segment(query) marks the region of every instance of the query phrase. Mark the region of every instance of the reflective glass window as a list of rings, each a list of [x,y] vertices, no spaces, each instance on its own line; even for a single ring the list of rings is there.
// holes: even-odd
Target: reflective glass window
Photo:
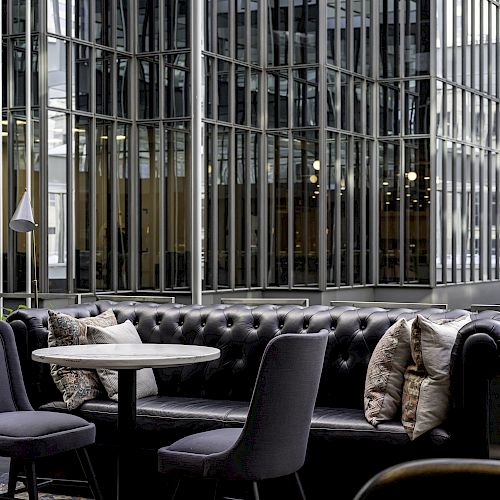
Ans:
[[[164,6],[165,16],[164,24],[165,50],[183,49],[189,47],[189,27],[190,23],[188,6],[189,4],[189,0],[165,0]]]
[[[260,72],[252,70],[250,75],[251,79],[250,84],[250,121],[252,127],[259,127],[261,122],[260,117]]]
[[[138,39],[138,48],[139,52],[153,52],[159,50],[159,25],[160,21],[159,10],[159,0],[138,0],[138,23],[137,27]]]
[[[218,119],[222,121],[229,122],[230,120],[230,112],[229,87],[230,77],[229,72],[231,68],[230,63],[218,59],[217,85],[218,99]]]
[[[336,263],[336,259],[338,218],[337,204],[338,186],[339,184],[337,180],[338,171],[337,164],[337,140],[335,135],[332,140],[328,141],[327,146],[327,164],[326,207],[327,214],[326,229],[327,249],[326,253],[327,257],[327,285],[334,286],[337,284],[337,277],[336,275],[338,267]]]
[[[363,118],[362,114],[363,112],[362,108],[363,104],[363,80],[356,78],[354,80],[354,115],[353,119],[354,131],[359,133],[363,133]]]
[[[336,64],[336,49],[337,45],[336,36],[337,31],[336,28],[336,9],[337,1],[327,1],[327,21],[326,19],[327,26],[327,63],[332,64]]]
[[[349,137],[340,135],[340,162],[339,166],[340,180],[339,186],[340,186],[340,242],[340,285],[346,285],[350,284],[349,270],[352,266],[352,249],[350,244],[349,223],[351,215],[349,200],[350,193],[352,189],[350,180],[352,179],[350,170],[351,164],[351,151]]]
[[[65,36],[66,32],[67,12],[66,14],[67,7],[66,0],[47,0],[47,32],[55,34]]]
[[[405,97],[406,119],[406,134],[428,134],[430,126],[430,80],[412,80],[405,83]]]
[[[247,75],[246,68],[241,66],[236,66],[235,69],[235,123],[245,125],[247,121],[246,118],[246,112],[247,108],[246,103],[246,93],[248,87],[247,80]]]
[[[405,23],[405,76],[426,75],[430,74],[430,45],[431,41],[430,28],[430,0],[406,0]]]
[[[246,40],[246,26],[247,4],[247,0],[236,0],[236,12],[235,29],[236,33],[235,40],[236,47],[235,52],[236,59],[241,61],[245,61],[247,57],[246,54],[246,49],[247,45]]]
[[[313,126],[317,124],[317,114],[318,92],[317,73],[316,69],[307,68],[293,71],[294,83],[294,125],[300,127],[309,126]]]
[[[159,289],[159,281],[160,237],[160,180],[160,135],[158,125],[138,125],[138,132],[139,206],[140,217],[139,222],[139,231],[140,235],[139,242],[139,288],[144,289]]]
[[[164,87],[165,91],[164,95],[165,109],[165,113],[167,117],[187,117],[190,113],[190,91],[189,72],[187,68],[187,64],[188,54],[183,53],[179,54],[166,56],[164,70]]]
[[[73,44],[73,72],[72,93],[73,109],[84,111],[91,111],[91,100],[90,96],[91,82],[91,49],[86,46],[78,44]]]
[[[230,34],[229,11],[229,6],[231,2],[228,0],[217,0],[217,50],[218,54],[228,56],[230,55]]]
[[[229,204],[230,198],[230,173],[231,163],[229,153],[230,129],[227,127],[219,127],[217,138],[217,206],[217,240],[218,288],[228,288],[230,281],[230,261],[229,257],[230,247],[230,225],[228,222],[230,218]]]
[[[115,58],[112,52],[96,49],[96,73],[95,77],[96,81],[96,113],[100,114],[111,115],[113,114],[113,103],[112,80],[113,62]]]
[[[74,286],[77,291],[91,291],[91,254],[91,209],[94,205],[91,200],[90,181],[90,166],[92,145],[91,140],[91,122],[89,117],[74,116],[73,121],[73,143],[72,166],[74,174],[74,196],[75,218],[75,278]]]
[[[259,193],[259,182],[261,167],[261,156],[260,151],[261,133],[250,132],[249,157],[250,164],[246,170],[246,182],[248,191],[250,211],[249,216],[249,223],[250,233],[249,237],[250,251],[250,286],[259,286],[261,254],[260,251],[259,238],[261,230],[259,217],[261,208]]]
[[[340,64],[342,68],[349,69],[349,24],[349,18],[347,10],[348,8],[348,0],[340,0],[337,2],[338,8],[337,14],[339,17],[340,41]]]
[[[327,125],[330,127],[337,127],[337,109],[336,86],[337,72],[333,70],[327,69]]]
[[[47,85],[48,91],[47,100],[48,106],[60,108],[67,108],[67,69],[66,46],[66,42],[62,40],[51,37],[47,37],[47,63],[48,67],[47,78]]]
[[[129,28],[128,30],[129,22],[129,2],[125,0],[117,0],[116,7],[116,48],[119,50],[129,50]]]
[[[399,76],[399,52],[400,46],[399,37],[399,18],[400,12],[398,0],[387,0],[380,2],[379,21],[379,47],[380,69],[380,76],[383,78],[390,78]]]
[[[260,34],[259,11],[259,0],[249,0],[250,16],[250,62],[256,64],[260,64],[260,41],[261,37]]]
[[[247,159],[247,154],[246,133],[241,131],[236,131],[235,136],[235,159],[236,163],[235,176],[235,244],[235,283],[236,287],[245,287],[247,284],[247,252],[249,231],[250,227],[248,223],[249,216],[247,206],[248,195],[247,190],[246,173],[250,171]]]
[[[317,0],[295,0],[294,5],[294,63],[315,63],[318,59],[318,7]]]
[[[167,128],[165,132],[165,226],[165,274],[166,288],[187,288],[190,283],[190,251],[189,244],[190,230],[189,223],[184,222],[190,220],[191,216],[190,209],[190,178],[191,168],[189,131],[182,128]]]
[[[97,44],[109,46],[113,46],[112,33],[112,0],[95,0],[95,41]]]
[[[287,127],[288,123],[288,79],[285,74],[273,73],[268,73],[268,126],[271,128]]]
[[[130,58],[122,56],[118,56],[116,60],[117,70],[117,113],[118,117],[128,118],[129,116],[130,89],[129,85],[130,73]]]
[[[71,5],[71,15],[72,37],[85,40],[90,40],[90,0],[72,0]]]
[[[214,138],[214,126],[206,123],[205,127],[204,156],[205,160],[204,183],[203,224],[203,289],[214,289],[214,272],[213,259],[214,231],[216,226],[214,223],[215,218],[214,214],[215,210],[213,193],[215,169],[215,159],[213,142]]]
[[[159,59],[157,55],[156,57],[142,58],[138,59],[138,73],[139,83],[138,94],[139,104],[138,115],[140,119],[155,118],[159,116]]]
[[[351,10],[352,19],[351,24],[353,32],[353,70],[358,73],[363,73],[362,62],[362,45],[363,41],[362,36],[362,4],[366,2],[359,0],[351,0]]]
[[[268,8],[269,38],[270,42],[268,46],[268,64],[276,66],[288,64],[289,23],[288,22],[288,0],[268,0]]]
[[[351,125],[351,121],[350,96],[351,95],[350,88],[351,77],[345,74],[346,73],[341,73],[341,94],[340,96],[341,100],[340,104],[341,122],[341,129],[346,130],[350,130]]]

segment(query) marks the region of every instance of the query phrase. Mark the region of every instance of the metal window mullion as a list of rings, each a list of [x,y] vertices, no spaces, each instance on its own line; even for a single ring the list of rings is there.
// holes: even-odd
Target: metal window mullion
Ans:
[[[228,247],[229,271],[229,289],[235,289],[236,258],[235,223],[235,210],[236,206],[235,199],[236,169],[235,133],[234,127],[229,128],[228,158],[229,176],[228,175],[229,217],[229,229],[229,243]],[[234,92],[233,94],[233,104],[234,102]]]
[[[486,238],[487,266],[487,279],[490,280],[494,279],[491,262],[492,258],[492,239],[490,235],[490,231],[492,227],[492,210],[493,206],[492,177],[492,162],[493,156],[490,151],[487,153],[487,161],[486,165],[487,171],[487,184],[486,188],[487,192],[486,197],[487,195],[486,211],[487,209],[486,225],[486,229],[485,234]]]
[[[496,202],[495,206],[496,210],[496,231],[495,254],[495,260],[496,266],[495,279],[499,279],[500,275],[500,237],[499,239],[500,231],[500,214],[499,203],[500,199],[499,194],[500,172],[500,154],[497,153],[494,157],[495,158],[494,167],[494,174],[496,181],[495,186],[496,190],[495,194],[496,198]]]
[[[452,229],[452,247],[451,251],[452,259],[452,276],[451,280],[454,284],[458,282],[457,258],[457,229],[454,224],[455,220],[455,216],[457,209],[458,192],[457,171],[457,154],[456,143],[452,142],[452,163],[451,167],[452,177],[452,212],[450,218]]]
[[[480,270],[481,268],[479,279],[481,280],[485,280],[489,278],[491,265],[489,255],[490,239],[487,238],[489,223],[489,205],[487,203],[489,200],[488,192],[489,178],[489,166],[488,151],[481,149],[480,152],[480,205],[479,209],[480,213]]]
[[[294,280],[294,258],[295,254],[294,249],[294,176],[294,140],[292,130],[288,129],[288,142],[289,146],[288,151],[288,177],[287,181],[288,189],[288,216],[287,220],[288,234],[288,286],[289,289],[293,288]]]
[[[160,291],[164,291],[166,287],[166,264],[165,260],[166,254],[166,201],[165,172],[167,167],[167,159],[165,156],[165,136],[164,123],[161,121],[158,125],[159,141],[159,153],[158,157],[159,165],[159,180],[158,178],[159,186],[159,255],[159,287]],[[172,288],[176,287],[174,283]]]
[[[260,264],[260,284],[265,289],[268,285],[268,278],[269,254],[267,250],[269,243],[268,203],[265,202],[268,198],[267,166],[268,162],[267,153],[267,135],[265,132],[268,126],[268,114],[266,109],[268,92],[267,91],[267,73],[266,71],[268,31],[267,26],[267,9],[259,8],[259,18],[261,38],[260,51],[260,63],[262,70],[259,76],[260,86],[259,110],[261,118],[258,124],[262,132],[260,142],[260,156],[258,164],[263,167],[259,172],[258,184],[260,188],[258,191],[259,215],[259,243],[258,260]]]
[[[335,162],[336,189],[335,190],[335,219],[337,223],[335,228],[332,229],[335,231],[335,282],[337,287],[341,287],[341,281],[342,277],[341,272],[341,218],[342,215],[341,210],[341,192],[339,188],[341,184],[341,160],[340,156],[341,152],[341,135],[336,133],[336,138],[335,145],[336,149]]]
[[[431,180],[437,175],[437,154],[441,155],[440,159],[442,167],[442,206],[440,211],[437,206],[437,200],[433,203],[432,199],[434,195],[437,198],[437,185],[436,190],[431,187],[431,212],[433,205],[435,210],[435,218],[439,217],[441,221],[441,239],[442,241],[440,258],[442,263],[442,282],[446,284],[448,280],[447,273],[447,256],[448,252],[447,231],[448,219],[452,218],[452,214],[449,214],[448,198],[447,196],[449,179],[448,178],[448,168],[451,167],[448,163],[449,156],[447,153],[448,142],[444,141],[440,141],[442,148],[436,148],[435,175],[431,174]],[[431,261],[436,259],[431,259]]]
[[[470,209],[469,216],[471,220],[468,237],[470,241],[471,257],[471,265],[470,280],[475,282],[476,278],[475,253],[475,216],[476,208],[475,210],[476,198],[475,186],[476,180],[476,169],[477,167],[476,162],[475,147],[470,147],[471,153],[470,180],[471,204]]]
[[[211,266],[212,264],[213,290],[218,290],[218,228],[219,224],[218,215],[218,188],[219,166],[219,161],[217,160],[218,134],[218,129],[219,127],[216,123],[213,127],[212,148],[213,156],[214,160],[212,166],[212,191],[211,195],[212,203],[211,202],[212,213],[208,215],[212,222],[212,259]]]
[[[430,144],[430,172],[431,182],[429,240],[429,251],[430,255],[429,264],[429,282],[431,287],[435,287],[437,279],[436,273],[437,231],[437,219],[438,213],[436,205],[437,201],[436,180],[437,171],[436,164],[436,157],[438,152],[437,145],[437,94],[436,65],[436,41],[437,37],[436,22],[436,16],[431,15],[431,22],[430,26],[431,34],[430,66],[431,70],[430,79]],[[446,181],[447,177],[445,166],[441,157],[441,163],[443,167],[443,209],[440,215],[446,212],[447,185]],[[441,224],[442,230],[441,234],[443,255],[446,256],[447,236],[445,224]],[[443,282],[447,282],[447,268],[446,259],[442,263],[442,270]],[[436,0],[431,0],[431,12],[436,12]]]
[[[97,133],[96,120],[91,118],[90,136],[90,182],[90,261],[90,291],[95,293],[96,289],[96,263],[97,241],[96,235],[97,219],[97,210],[96,195],[97,191],[96,170],[97,157],[96,148],[96,139]]]
[[[347,270],[347,284],[351,286],[354,284],[354,261],[353,257],[354,253],[354,192],[355,188],[354,183],[354,169],[353,165],[354,151],[354,139],[352,136],[348,136],[347,145],[348,143],[347,158],[346,157],[347,165],[347,188],[344,192],[347,196],[347,228],[348,240],[346,260]]]
[[[67,197],[66,201],[67,205],[67,272],[66,277],[68,293],[73,293],[75,289],[75,238],[76,234],[75,221],[76,217],[75,208],[75,170],[73,162],[74,158],[74,143],[73,130],[75,123],[75,117],[68,113],[67,118],[68,133],[67,146],[68,155],[66,159],[67,177]]]
[[[111,136],[110,140],[111,146],[111,190],[111,221],[113,221],[113,227],[110,228],[111,232],[112,274],[112,278],[111,282],[113,291],[118,291],[118,237],[115,225],[118,220],[118,190],[117,163],[116,153],[117,151],[116,139],[117,131],[117,125],[115,121],[111,125]]]
[[[252,236],[251,203],[251,184],[249,176],[251,165],[251,156],[250,151],[252,146],[251,137],[251,132],[247,131],[244,136],[245,146],[245,163],[243,171],[243,178],[245,193],[245,215],[246,225],[244,229],[245,231],[245,282],[247,288],[251,288],[252,283],[251,276],[251,240]]]
[[[462,276],[462,282],[467,282],[466,264],[467,244],[466,226],[467,216],[467,194],[466,171],[466,164],[467,146],[462,145],[462,158],[461,156],[462,163],[461,167],[462,173],[462,196],[461,219],[464,222],[461,227],[461,237],[462,243],[461,248],[462,254],[461,258]]]
[[[360,280],[361,284],[366,285],[367,281],[367,245],[366,236],[367,230],[366,209],[368,201],[367,198],[367,176],[365,170],[367,168],[365,159],[367,155],[367,148],[368,146],[366,138],[362,142],[362,149],[360,171],[361,196],[360,205],[360,211],[361,215],[360,219],[361,243],[360,253],[361,257],[361,271]]]
[[[320,186],[318,222],[319,266],[318,285],[320,290],[325,291],[327,287],[327,238],[326,234],[327,222],[327,154],[327,136],[326,138],[327,111],[326,106],[320,105],[327,102],[327,75],[326,68],[327,52],[325,43],[320,43],[318,50],[319,61],[318,76],[318,99],[320,104],[318,108],[319,142],[319,155],[320,169],[319,174]],[[326,13],[327,7],[326,0],[320,0],[319,5],[319,40],[326,40],[327,36]]]
[[[405,195],[404,184],[405,186],[405,142],[401,137],[398,142],[399,146],[399,170],[401,182],[400,185],[400,196],[401,200],[400,204],[399,223],[399,235],[400,233],[399,241],[400,245],[399,252],[400,260],[399,258],[400,285],[403,285],[405,280],[406,243],[405,232],[405,218],[407,202],[407,198]]]

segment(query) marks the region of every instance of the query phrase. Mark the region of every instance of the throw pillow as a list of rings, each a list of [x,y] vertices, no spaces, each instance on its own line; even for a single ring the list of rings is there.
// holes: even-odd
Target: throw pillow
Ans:
[[[141,344],[142,342],[135,328],[131,322],[128,320],[123,323],[113,326],[105,328],[90,326],[88,328],[87,335],[89,343],[98,344]],[[158,389],[152,368],[145,368],[137,371],[137,399],[158,394]],[[118,374],[116,370],[102,369],[98,369],[97,373],[101,381],[105,388],[109,398],[116,401],[118,400]]]
[[[368,366],[365,383],[364,402],[365,416],[368,422],[375,426],[381,422],[394,419],[400,411],[405,369],[411,362],[410,339],[410,331],[413,320],[407,321],[402,317],[388,329],[377,344],[373,352]]]
[[[63,313],[48,310],[48,347],[87,344],[86,328],[90,324],[104,327],[118,324],[113,311],[110,309],[97,316],[78,319]],[[68,409],[73,410],[77,408],[85,401],[96,398],[101,392],[102,386],[95,370],[87,370],[77,369],[51,364],[50,369],[52,377],[61,394]]]
[[[449,372],[451,352],[458,332],[463,326],[471,321],[470,316],[466,315],[454,320],[444,319],[433,321],[418,314],[411,331],[411,348],[413,363],[406,369],[402,405],[402,423],[411,440],[443,423],[447,419],[450,395],[450,381]]]

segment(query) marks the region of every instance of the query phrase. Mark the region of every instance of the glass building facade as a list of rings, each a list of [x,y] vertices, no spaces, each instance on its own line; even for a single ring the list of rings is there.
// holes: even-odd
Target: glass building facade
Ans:
[[[38,272],[41,292],[158,291],[188,301],[191,285],[191,82],[190,9],[204,7],[203,144],[203,287],[207,301],[229,295],[308,296],[318,303],[341,297],[409,299],[432,297],[445,300],[449,286],[474,282],[474,287],[500,279],[497,192],[500,168],[496,133],[500,90],[496,75],[500,62],[500,4],[494,0],[45,0],[32,3],[32,68],[25,68],[25,0],[3,0],[3,152],[2,173],[4,293],[25,291],[26,248],[24,236],[8,230],[8,221],[25,187],[26,100],[24,82],[27,70],[32,75],[32,199],[39,226],[36,231]]]

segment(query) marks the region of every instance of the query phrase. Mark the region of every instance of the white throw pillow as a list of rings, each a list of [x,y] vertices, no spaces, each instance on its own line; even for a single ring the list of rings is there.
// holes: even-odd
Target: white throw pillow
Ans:
[[[87,326],[87,339],[90,344],[141,344],[142,342],[139,335],[131,322],[128,320],[123,323],[113,326],[105,328],[95,327],[91,325]],[[152,368],[144,368],[137,371],[137,399],[158,394],[158,389]],[[102,369],[97,369],[97,373],[110,399],[118,401],[118,374],[116,370]]]
[[[365,416],[368,422],[375,426],[381,422],[394,419],[400,413],[405,370],[411,361],[410,340],[411,323],[415,320],[407,321],[402,317],[388,329],[376,345],[369,362],[365,383],[364,402]]]
[[[411,331],[411,348],[413,363],[406,370],[403,392],[402,413],[402,423],[409,436],[412,440],[441,424],[447,419],[450,397],[450,378],[449,373],[451,353],[459,330],[471,320],[469,314],[453,320],[443,319],[433,321],[418,314]]]

